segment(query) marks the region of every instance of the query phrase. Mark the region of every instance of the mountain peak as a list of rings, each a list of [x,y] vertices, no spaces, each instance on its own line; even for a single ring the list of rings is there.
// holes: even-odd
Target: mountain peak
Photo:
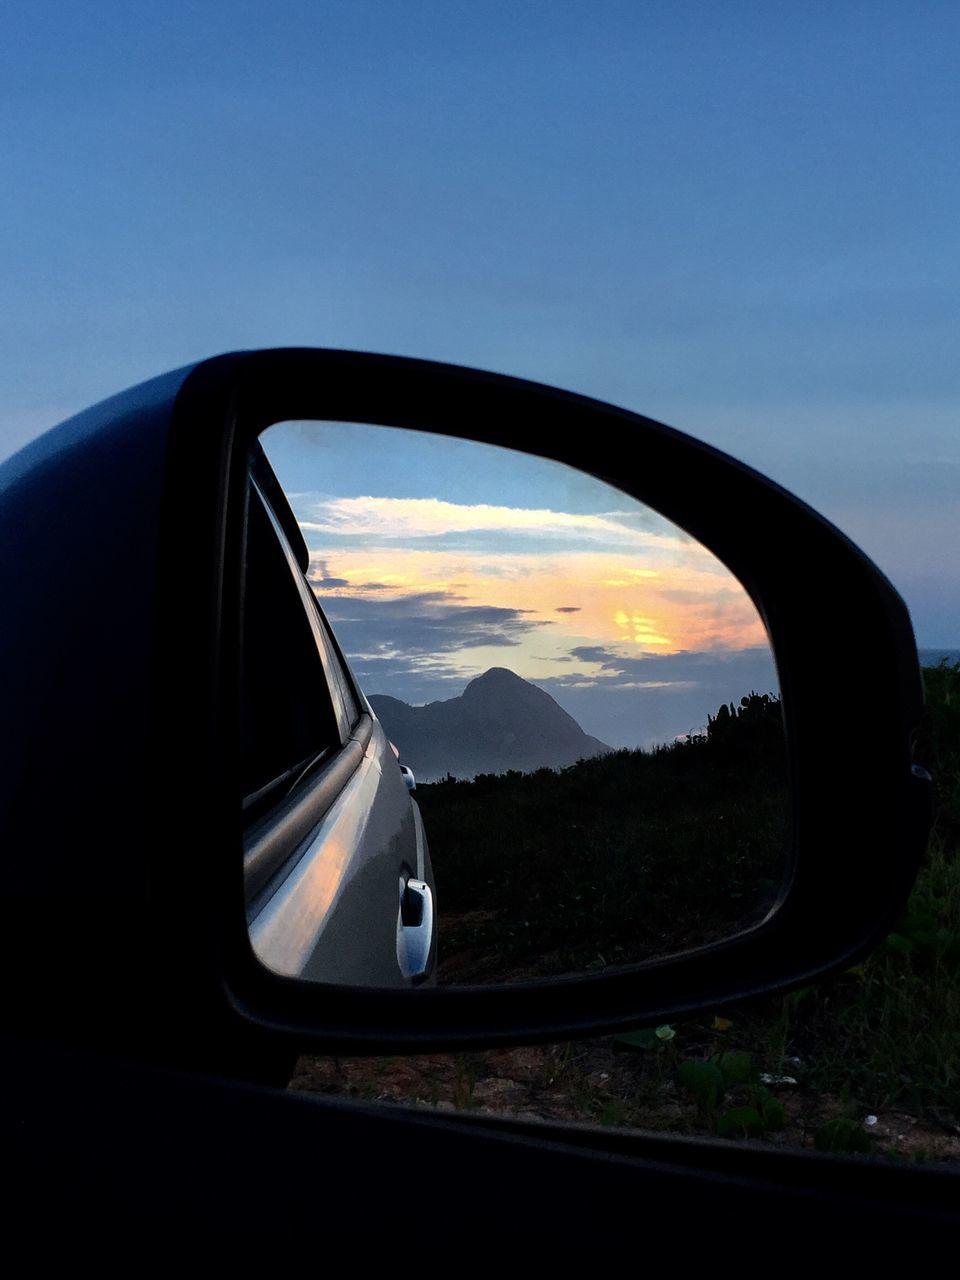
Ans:
[[[610,749],[587,734],[548,693],[508,669],[494,666],[468,683],[461,696],[415,708],[383,695],[371,695],[370,702],[392,741],[397,743],[403,758],[424,781],[452,774],[469,777],[482,772],[527,771],[541,767],[559,768]]]
[[[499,706],[529,702],[531,698],[535,700],[549,697],[544,692],[512,671],[502,667],[493,667],[467,684],[461,696],[466,703]]]
[[[479,686],[486,688],[501,686],[505,687],[522,685],[528,683],[511,670],[501,667],[492,667],[468,683],[464,690],[465,693],[472,688]]]

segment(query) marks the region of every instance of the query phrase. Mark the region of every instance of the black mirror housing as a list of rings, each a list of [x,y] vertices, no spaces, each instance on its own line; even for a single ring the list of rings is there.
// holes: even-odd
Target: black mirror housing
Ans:
[[[923,706],[919,666],[907,609],[885,578],[850,541],[794,496],[730,457],[650,419],[581,396],[495,374],[410,359],[330,350],[286,349],[225,355],[145,384],[80,416],[14,457],[0,472],[0,517],[11,584],[6,601],[20,625],[0,669],[13,714],[0,808],[3,843],[14,865],[6,910],[19,921],[7,940],[10,963],[32,966],[18,1018],[45,1035],[82,1024],[88,1037],[167,1045],[172,1060],[226,1069],[245,1046],[401,1052],[547,1040],[650,1023],[801,984],[853,962],[881,938],[902,910],[922,856],[929,825],[929,778],[912,762],[911,737]],[[251,951],[244,920],[240,817],[236,789],[236,707],[243,497],[251,451],[261,430],[280,420],[314,418],[416,428],[511,447],[587,471],[656,509],[703,543],[744,583],[767,626],[780,678],[793,804],[793,876],[765,922],[721,944],[626,971],[502,987],[387,992],[311,986],[268,972]],[[59,719],[80,729],[72,759],[52,764],[44,742],[56,736]],[[83,595],[54,589],[65,543],[84,585]],[[851,683],[837,654],[857,652],[858,679]],[[67,827],[44,819],[54,799]]]

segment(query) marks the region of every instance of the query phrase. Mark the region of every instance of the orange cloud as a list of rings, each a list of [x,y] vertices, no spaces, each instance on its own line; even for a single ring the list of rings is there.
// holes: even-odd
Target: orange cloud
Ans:
[[[659,555],[656,570],[637,564],[638,556],[622,553],[575,551],[541,554],[383,548],[326,547],[312,554],[349,583],[322,593],[331,596],[406,596],[442,592],[465,605],[486,605],[523,610],[529,621],[544,624],[521,646],[551,659],[579,644],[613,644],[640,652],[672,653],[684,650],[739,649],[766,643],[766,633],[753,605],[738,581],[700,546],[678,541],[669,562]]]

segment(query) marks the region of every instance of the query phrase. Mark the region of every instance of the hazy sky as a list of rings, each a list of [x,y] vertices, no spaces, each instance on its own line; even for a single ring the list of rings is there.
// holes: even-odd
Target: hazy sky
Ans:
[[[6,0],[0,56],[0,305],[5,373],[0,383],[0,452],[7,453],[72,411],[153,374],[226,349],[292,344],[352,347],[420,355],[516,373],[611,400],[690,432],[754,464],[823,510],[873,556],[907,598],[922,645],[960,646],[960,358],[959,6],[949,3],[611,3],[316,0],[145,5]]]

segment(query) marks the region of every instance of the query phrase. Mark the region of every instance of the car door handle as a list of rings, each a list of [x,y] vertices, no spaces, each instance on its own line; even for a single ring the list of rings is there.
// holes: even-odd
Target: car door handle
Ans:
[[[411,878],[400,882],[400,902],[397,927],[397,960],[403,976],[415,983],[425,978],[429,970],[434,926],[434,913],[433,894],[428,884],[421,880]]]

